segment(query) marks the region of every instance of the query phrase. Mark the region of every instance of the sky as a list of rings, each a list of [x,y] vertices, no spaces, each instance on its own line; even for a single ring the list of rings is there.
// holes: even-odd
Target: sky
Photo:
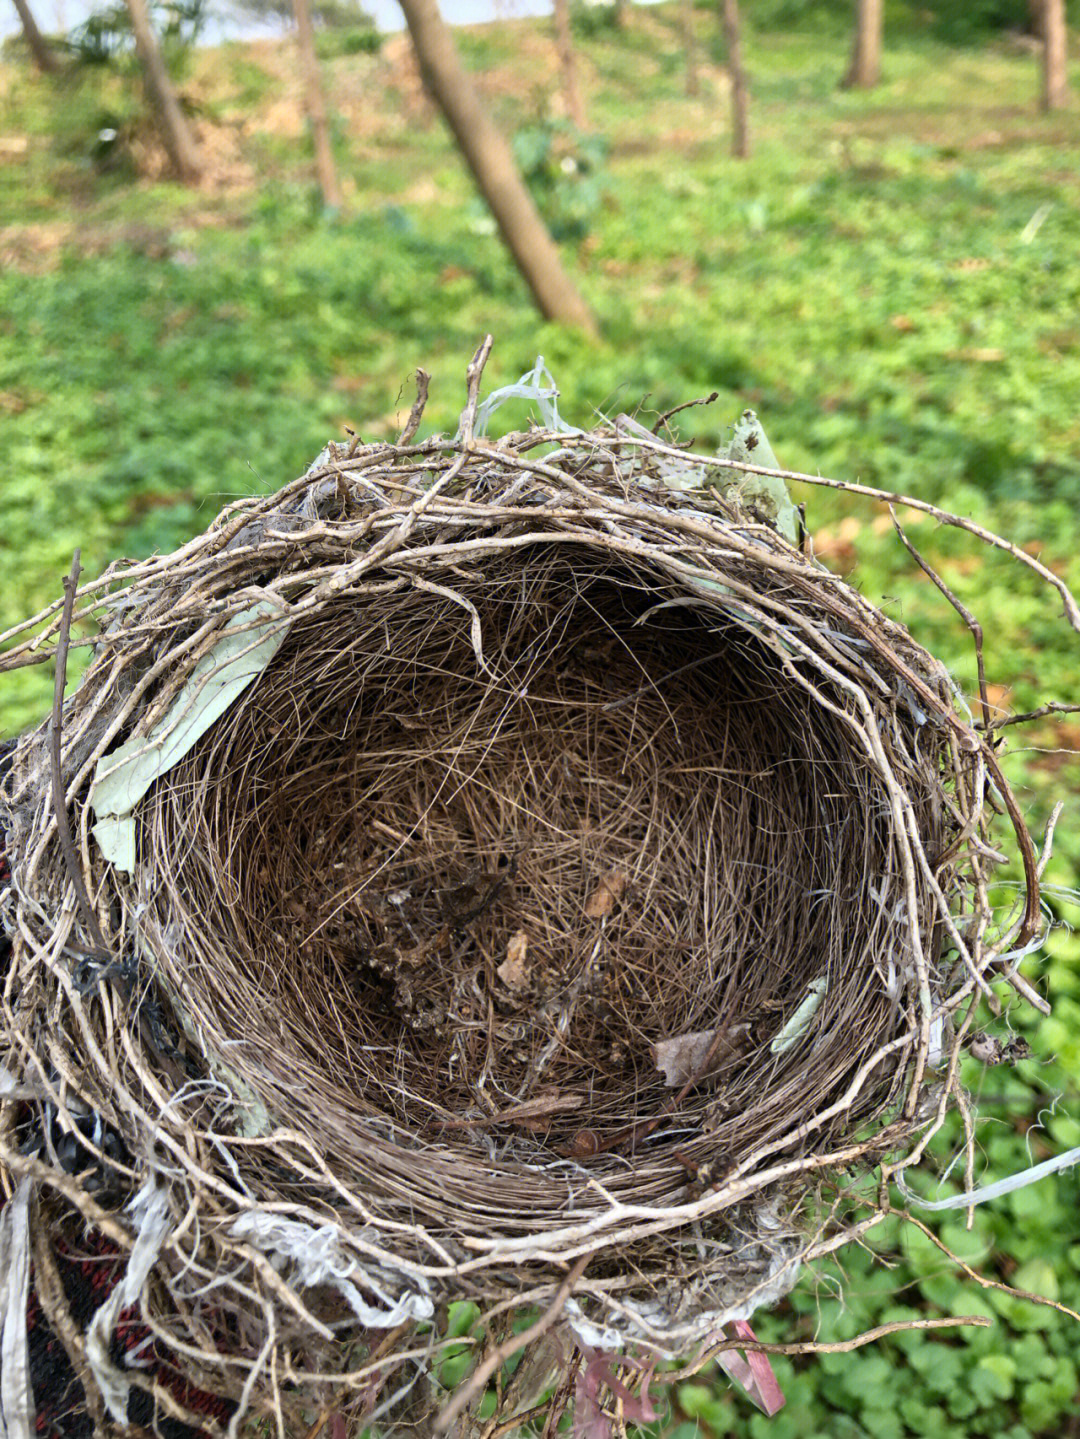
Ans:
[[[480,23],[492,20],[550,13],[550,0],[440,0],[440,11],[450,24]],[[40,28],[46,33],[62,33],[81,24],[98,5],[96,0],[31,0],[31,7]],[[262,25],[248,17],[240,17],[221,6],[217,17],[211,21],[204,33],[204,43],[215,44],[225,39],[281,34],[281,25]],[[404,18],[396,0],[365,0],[364,7],[373,17],[380,30],[390,31],[404,29]],[[0,0],[0,39],[17,32],[19,24],[12,0]]]

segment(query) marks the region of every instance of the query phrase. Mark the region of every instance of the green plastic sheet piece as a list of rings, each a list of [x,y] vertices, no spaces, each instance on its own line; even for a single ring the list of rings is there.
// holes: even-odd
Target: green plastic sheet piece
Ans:
[[[131,873],[135,864],[135,827],[133,811],[154,781],[178,763],[216,719],[220,717],[270,662],[284,639],[290,622],[268,601],[259,601],[231,618],[225,625],[220,640],[200,660],[164,716],[148,734],[136,736],[98,761],[89,799],[97,818],[92,832],[101,851],[117,868]]]
[[[783,480],[778,477],[762,475],[727,472],[717,486],[725,498],[733,499],[746,509],[773,525],[794,545],[798,546],[800,538],[800,518]],[[734,426],[733,437],[729,444],[718,452],[718,458],[775,470],[781,468],[754,410],[745,410]]]
[[[789,1049],[807,1032],[814,1017],[828,988],[827,978],[823,977],[811,981],[808,986],[808,993],[794,1013],[769,1046],[772,1053],[782,1053]]]

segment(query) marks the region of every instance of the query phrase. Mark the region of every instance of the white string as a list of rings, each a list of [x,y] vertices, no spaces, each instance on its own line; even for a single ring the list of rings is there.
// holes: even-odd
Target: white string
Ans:
[[[128,1423],[127,1404],[131,1384],[111,1358],[110,1345],[120,1311],[136,1302],[164,1244],[171,1222],[167,1190],[147,1181],[127,1205],[137,1224],[137,1233],[125,1273],[121,1281],[95,1313],[86,1336],[86,1357],[107,1406],[114,1420],[123,1426]]]

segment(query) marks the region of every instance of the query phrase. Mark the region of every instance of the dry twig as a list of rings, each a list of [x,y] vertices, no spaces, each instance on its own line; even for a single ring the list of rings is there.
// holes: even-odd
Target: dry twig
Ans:
[[[76,549],[69,574],[64,583],[64,597],[55,656],[56,667],[49,747],[51,770],[52,797],[58,839],[83,923],[89,934],[99,957],[109,959],[109,950],[88,894],[73,839],[69,820],[61,757],[64,695],[72,618],[81,566],[81,551]]]
[[[921,569],[945,597],[961,617],[972,634],[975,648],[980,702],[984,732],[991,729],[990,708],[987,693],[985,666],[983,649],[984,637],[982,627],[973,615],[920,553],[910,540],[897,518],[894,507],[890,505],[889,510],[895,531],[901,542]]]
[[[417,394],[404,428],[397,442],[398,448],[409,445],[419,429],[429,392],[430,374],[422,368],[418,368],[416,374]]]

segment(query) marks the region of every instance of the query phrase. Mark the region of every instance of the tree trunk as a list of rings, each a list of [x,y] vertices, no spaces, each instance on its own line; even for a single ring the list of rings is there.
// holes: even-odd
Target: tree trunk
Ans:
[[[685,90],[688,97],[696,97],[700,92],[700,84],[696,38],[694,20],[694,0],[682,0],[681,15],[686,57],[686,67]]]
[[[161,137],[174,168],[185,183],[195,183],[202,173],[202,161],[174,91],[150,22],[146,0],[125,0],[131,18],[137,52],[147,93],[156,116]]]
[[[14,0],[15,6],[26,41],[34,61],[40,71],[50,74],[58,73],[61,67],[57,58],[45,40],[37,26],[27,0]]]
[[[852,55],[849,69],[842,82],[843,88],[872,88],[880,82],[883,23],[883,0],[855,0],[856,19]]]
[[[568,117],[579,130],[584,130],[587,122],[578,80],[575,55],[573,45],[568,0],[553,0],[553,13],[555,38],[561,73],[563,93]]]
[[[738,158],[748,158],[750,153],[749,118],[749,94],[747,78],[742,59],[740,23],[738,0],[721,0],[721,19],[727,52],[728,67],[731,83],[732,123],[732,154]]]
[[[1041,106],[1046,111],[1066,108],[1069,98],[1069,91],[1067,71],[1067,39],[1065,5],[1064,0],[1042,0],[1040,21],[1043,49]]]
[[[614,0],[615,16],[616,25],[621,29],[626,27],[628,16],[629,0]]]
[[[305,97],[305,104],[312,133],[317,176],[325,207],[333,211],[341,208],[341,195],[331,146],[326,106],[314,41],[314,35],[309,0],[292,0],[297,29],[298,46]]]
[[[591,335],[597,334],[593,317],[564,270],[556,248],[521,177],[507,143],[486,112],[467,73],[463,69],[451,33],[442,20],[435,0],[400,0],[418,60],[429,89],[438,104],[495,219],[504,240],[544,317],[583,328]]]

